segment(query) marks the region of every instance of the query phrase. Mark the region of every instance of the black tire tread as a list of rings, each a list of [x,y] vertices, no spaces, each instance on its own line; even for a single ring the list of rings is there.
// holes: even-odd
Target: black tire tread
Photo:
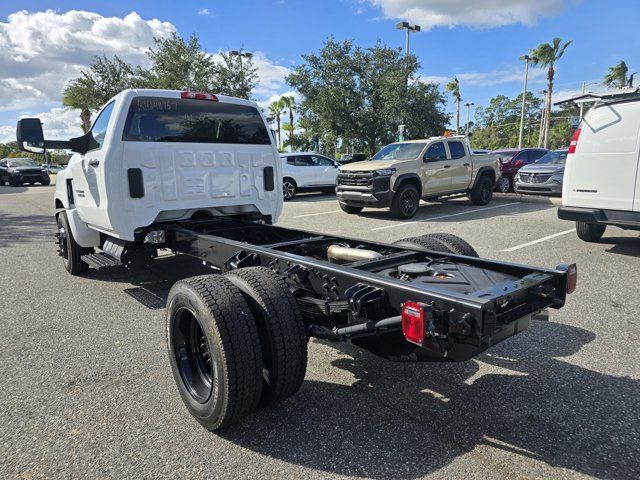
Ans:
[[[307,364],[307,339],[305,326],[295,298],[284,278],[266,267],[246,267],[225,274],[239,289],[259,306],[261,312],[254,312],[263,345],[263,365],[269,368],[269,384],[263,385],[262,396],[259,407],[272,406],[294,394],[300,387],[305,377]],[[269,354],[271,358],[264,358]]]
[[[428,250],[446,253],[456,253],[448,244],[436,238],[424,236],[417,237],[410,237],[393,242],[393,244],[401,247],[426,249]]]
[[[175,283],[169,295],[169,300],[177,284],[184,284],[198,295],[210,312],[210,320],[222,347],[223,367],[223,375],[225,383],[226,403],[225,408],[216,423],[204,426],[210,430],[218,430],[235,423],[255,410],[260,399],[262,384],[262,360],[261,347],[257,327],[242,293],[227,279],[220,275],[204,275],[188,278]],[[174,355],[170,349],[169,354]]]
[[[576,221],[576,231],[579,238],[584,241],[589,242],[595,242],[599,241],[602,237],[606,229],[606,225],[592,224],[585,222]]]
[[[62,211],[58,216],[58,221],[63,223],[67,237],[67,243],[68,261],[65,267],[70,274],[75,275],[86,273],[89,269],[89,265],[81,259],[81,256],[89,253],[94,249],[81,247],[75,240],[72,233],[66,212]]]
[[[400,219],[406,219],[413,218],[418,211],[419,208],[420,198],[418,189],[413,184],[409,183],[402,183],[398,189],[395,193],[392,200],[390,208],[391,215],[395,218]],[[407,189],[414,189],[418,197],[418,207],[412,215],[408,216],[403,213],[400,206],[400,199],[403,191]]]
[[[340,205],[341,210],[348,214],[356,214],[360,213],[363,209],[363,207],[353,206],[347,205],[343,203],[339,202],[339,207]]]
[[[486,205],[492,201],[492,195],[486,203],[481,197],[482,187],[483,183],[487,184],[488,182],[489,191],[493,194],[494,187],[491,184],[491,176],[484,174],[479,178],[469,194],[469,198],[473,204],[481,206]]]
[[[435,239],[444,243],[448,245],[456,254],[473,257],[479,257],[479,255],[475,249],[467,242],[462,238],[452,234],[446,233],[431,233],[424,236],[426,237],[435,238]]]

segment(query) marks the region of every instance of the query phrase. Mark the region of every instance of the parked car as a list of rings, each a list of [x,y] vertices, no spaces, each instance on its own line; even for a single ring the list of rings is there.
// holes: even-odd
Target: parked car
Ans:
[[[515,175],[520,168],[526,165],[533,163],[547,153],[548,149],[536,148],[526,148],[524,149],[504,149],[492,151],[491,153],[498,155],[500,159],[500,176],[496,184],[496,191],[503,193],[509,192],[513,190]]]
[[[285,200],[291,200],[299,191],[334,191],[339,164],[334,160],[328,157],[312,152],[296,152],[294,153],[281,154],[283,177],[283,196]]]
[[[30,158],[5,158],[0,161],[0,186],[9,183],[12,187],[16,187],[26,183],[31,184],[39,183],[42,185],[50,185],[50,178],[46,170],[39,165],[36,161]]]
[[[527,165],[521,168],[515,175],[515,191],[518,193],[540,193],[561,194],[565,164],[568,149],[564,148],[549,152],[532,164]]]
[[[54,164],[43,164],[42,167],[50,174],[56,174],[63,170],[65,167]]]
[[[402,219],[408,219],[416,214],[421,199],[435,199],[443,196],[462,193],[468,195],[473,204],[486,205],[491,201],[495,182],[499,169],[498,158],[494,155],[474,155],[465,136],[443,136],[424,139],[393,143],[384,147],[368,161],[341,166],[336,189],[337,196],[341,209],[348,214],[359,214],[364,207],[389,208],[392,216]]]
[[[558,218],[576,222],[577,236],[584,241],[593,242],[600,240],[608,226],[616,226],[630,230],[640,230],[640,182],[639,165],[640,143],[640,88],[630,88],[598,94],[588,94],[580,97],[590,97],[597,102],[588,112],[574,134],[569,148],[565,167],[561,206],[558,211]]]

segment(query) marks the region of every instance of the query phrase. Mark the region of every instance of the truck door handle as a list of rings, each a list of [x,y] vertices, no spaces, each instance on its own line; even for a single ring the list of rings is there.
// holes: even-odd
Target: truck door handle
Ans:
[[[444,165],[443,168],[449,168],[452,166],[448,165]]]
[[[470,166],[470,164],[468,163],[464,163],[464,166]]]
[[[100,161],[96,159],[93,159],[88,162],[90,167],[98,167],[100,163]]]

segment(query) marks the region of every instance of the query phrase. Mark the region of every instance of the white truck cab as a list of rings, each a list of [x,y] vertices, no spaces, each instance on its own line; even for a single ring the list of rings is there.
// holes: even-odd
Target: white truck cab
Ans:
[[[640,148],[640,88],[628,88],[600,94],[586,94],[569,100],[577,103],[586,102],[595,102],[594,106],[589,110],[575,132],[569,148],[564,176],[562,203],[557,215],[562,219],[576,221],[577,236],[586,241],[598,241],[602,236],[608,224],[626,229],[640,230],[640,177],[639,170]]]
[[[83,247],[99,246],[100,233],[123,240],[134,241],[136,230],[157,222],[186,219],[198,215],[244,215],[263,218],[270,223],[276,221],[282,211],[281,171],[278,153],[274,146],[265,120],[255,103],[247,100],[209,94],[166,90],[129,90],[117,94],[103,107],[85,136],[70,141],[74,153],[67,168],[58,174],[55,197],[55,208],[65,210],[77,242]],[[43,139],[27,138],[30,134],[24,131],[22,141],[37,145]]]

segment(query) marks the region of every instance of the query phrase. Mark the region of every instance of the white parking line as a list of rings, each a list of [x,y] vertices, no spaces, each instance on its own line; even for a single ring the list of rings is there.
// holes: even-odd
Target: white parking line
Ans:
[[[417,223],[422,223],[430,221],[459,216],[477,212],[480,212],[515,205],[520,203],[518,202],[511,202],[513,203],[502,204],[490,207],[480,208],[457,213],[432,217],[420,220],[407,222],[384,226],[380,227],[372,228],[371,231],[375,231],[398,227],[404,226]]]
[[[519,245],[502,250],[502,252],[511,252],[530,246],[561,236],[576,231],[572,228],[572,229],[546,236],[536,240]]]
[[[342,212],[340,211],[342,210],[332,210],[334,211],[329,211],[314,213],[300,215],[294,216],[291,218],[298,219],[296,218],[301,218],[313,216],[329,214]]]

